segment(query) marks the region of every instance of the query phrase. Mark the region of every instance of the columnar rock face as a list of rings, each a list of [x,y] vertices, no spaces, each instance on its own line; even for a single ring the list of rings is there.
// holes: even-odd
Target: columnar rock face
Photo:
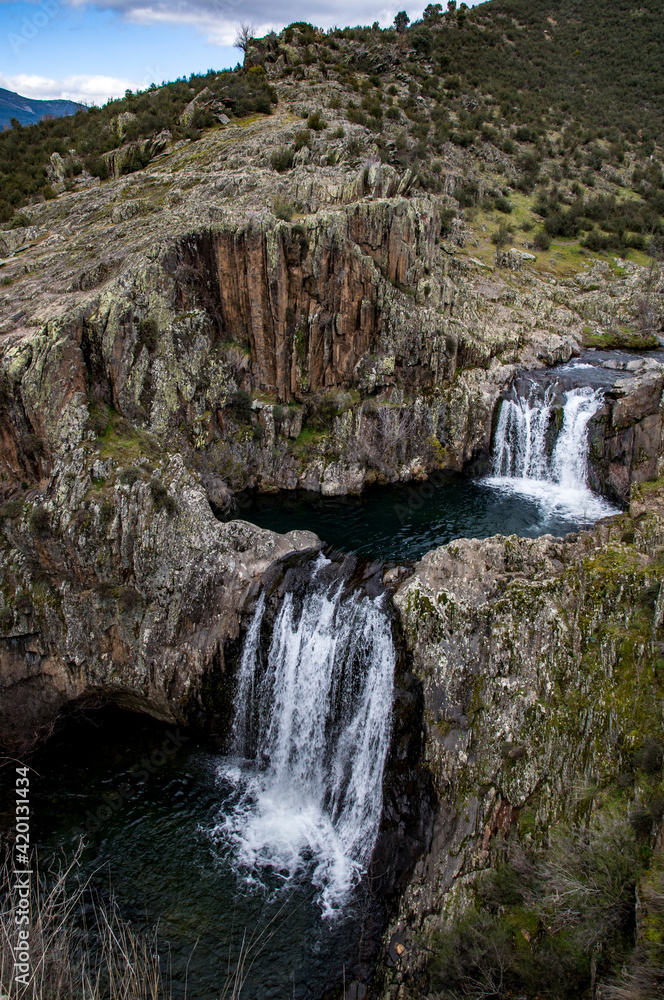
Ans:
[[[420,996],[419,977],[429,960],[431,939],[470,902],[477,873],[491,864],[506,836],[545,830],[558,819],[575,817],[575,788],[602,781],[619,770],[645,734],[659,728],[664,685],[661,669],[664,646],[664,590],[661,555],[664,538],[660,485],[643,487],[635,497],[634,520],[625,514],[600,523],[594,530],[558,540],[547,536],[533,541],[516,537],[458,541],[428,553],[394,597],[414,659],[414,672],[423,685],[425,702],[425,754],[440,802],[430,847],[419,863],[386,937],[381,980],[384,997]],[[396,939],[404,945],[401,957],[389,956],[389,944]]]
[[[396,339],[392,286],[414,287],[426,269],[431,268],[441,225],[433,205],[385,201],[354,206],[346,212],[318,216],[314,223],[259,227],[241,230],[222,230],[213,236],[219,293],[220,321],[225,337],[250,347],[254,388],[277,395],[278,400],[302,399],[307,391],[358,384],[358,365]],[[433,338],[443,336],[433,317],[426,315]],[[430,379],[430,365],[420,365]],[[409,331],[419,340],[417,329]],[[455,357],[449,359],[453,373]]]

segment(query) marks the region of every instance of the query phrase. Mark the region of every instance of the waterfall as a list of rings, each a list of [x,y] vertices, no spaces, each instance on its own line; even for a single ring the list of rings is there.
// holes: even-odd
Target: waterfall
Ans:
[[[326,915],[336,913],[366,869],[375,845],[382,809],[382,778],[390,739],[395,651],[383,594],[373,597],[359,589],[351,589],[328,559],[320,555],[302,586],[284,593],[267,642],[261,642],[267,601],[261,596],[246,636],[239,672],[233,735],[235,757],[224,773],[238,788],[237,806],[220,823],[216,833],[232,843],[238,866],[260,878],[260,869],[271,870],[286,881],[308,873]]]
[[[562,406],[555,385],[548,385],[543,394],[539,385],[531,384],[528,395],[503,400],[495,436],[493,471],[496,476],[545,480],[571,488],[585,486],[587,481],[588,439],[588,425],[591,418],[603,404],[603,394],[601,389],[594,390],[589,387],[574,388],[564,392]],[[555,432],[556,415],[562,408],[562,424],[553,449],[551,445],[551,431]]]
[[[513,396],[502,401],[494,442],[492,483],[501,487],[528,494],[541,505],[547,506],[551,512],[563,513],[585,523],[616,512],[606,501],[592,493],[588,486],[588,430],[590,419],[603,405],[603,391],[586,386],[567,389],[553,383],[544,389],[539,383],[531,382],[525,395],[514,392]]]

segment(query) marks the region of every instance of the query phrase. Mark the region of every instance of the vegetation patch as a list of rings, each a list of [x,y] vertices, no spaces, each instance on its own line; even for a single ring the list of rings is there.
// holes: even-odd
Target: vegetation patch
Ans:
[[[607,331],[598,331],[588,327],[584,327],[582,333],[582,342],[584,346],[609,350],[618,349],[635,351],[655,349],[659,346],[657,338],[654,334],[630,330],[622,328],[614,328]]]

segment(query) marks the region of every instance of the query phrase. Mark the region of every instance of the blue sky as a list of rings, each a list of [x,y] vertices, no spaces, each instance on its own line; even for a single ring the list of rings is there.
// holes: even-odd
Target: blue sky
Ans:
[[[196,72],[235,66],[240,54],[232,45],[238,25],[243,22],[253,25],[259,35],[272,28],[278,29],[295,20],[308,20],[322,27],[372,23],[377,20],[383,26],[390,24],[397,10],[405,8],[413,19],[421,14],[422,6],[367,0],[292,0],[284,6],[270,0],[109,0],[95,4],[80,0],[34,0],[30,2],[0,1],[0,86],[33,98],[65,98],[100,104],[112,96],[122,95],[127,88],[136,89]]]

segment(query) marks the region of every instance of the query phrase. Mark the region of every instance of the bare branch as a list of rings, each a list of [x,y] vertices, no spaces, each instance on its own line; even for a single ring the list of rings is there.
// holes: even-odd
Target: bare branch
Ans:
[[[253,24],[242,22],[237,30],[234,42],[234,46],[246,53],[247,49],[256,29]]]

